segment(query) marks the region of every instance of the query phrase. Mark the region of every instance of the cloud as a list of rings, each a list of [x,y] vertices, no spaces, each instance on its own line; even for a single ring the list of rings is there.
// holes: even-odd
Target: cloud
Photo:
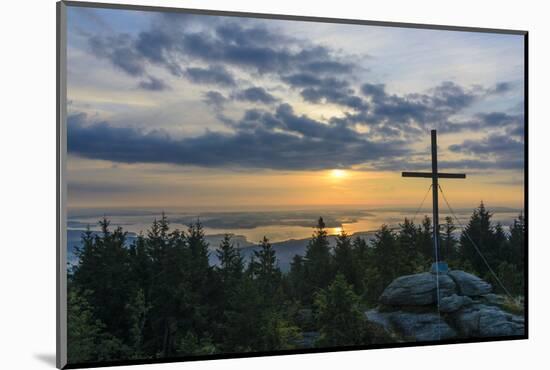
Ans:
[[[460,144],[455,144],[448,147],[450,151],[477,155],[504,154],[522,154],[524,147],[524,143],[520,140],[518,140],[506,135],[492,134],[480,140],[471,140],[469,139],[464,141]]]
[[[96,36],[91,36],[88,40],[92,53],[99,57],[107,59],[116,67],[132,76],[141,76],[145,74],[145,65],[143,59],[133,46],[133,42],[130,36],[126,34],[121,34],[117,36],[102,37]]]
[[[68,185],[68,192],[73,196],[77,194],[80,195],[85,193],[106,194],[122,194],[136,191],[138,188],[132,184],[104,183],[105,182],[99,183],[81,182],[69,181],[67,187]]]
[[[476,114],[470,119],[460,122],[447,122],[443,125],[440,126],[440,132],[445,133],[453,133],[465,131],[476,131],[490,129],[503,129],[513,136],[523,136],[524,126],[524,114],[510,114],[502,112],[490,112],[488,113],[480,113]]]
[[[486,168],[509,169],[524,169],[524,143],[522,139],[518,139],[504,134],[491,134],[480,140],[465,140],[460,144],[456,144],[449,146],[449,150],[453,152],[472,156],[476,159],[464,159],[465,165],[472,166],[472,163],[477,163],[476,168],[483,168],[482,165],[487,164]]]
[[[162,66],[175,76],[183,76],[186,65],[195,62],[224,64],[262,74],[281,74],[293,71],[309,71],[316,74],[348,73],[355,69],[355,65],[336,56],[336,52],[324,46],[317,45],[285,35],[281,32],[273,31],[252,22],[237,22],[220,18],[197,15],[175,15],[163,18],[163,22],[152,22],[150,28],[133,37],[126,34],[109,37],[96,35],[88,39],[91,52],[97,57],[105,59],[132,76],[141,76],[147,72],[148,65]],[[211,22],[207,20],[215,18],[219,20]],[[169,28],[164,24],[169,22]]]
[[[354,94],[354,91],[346,80],[338,79],[331,77],[321,77],[309,72],[301,72],[292,74],[283,77],[282,80],[294,88],[301,88],[300,94],[305,101],[313,103],[323,103],[327,102],[349,107],[358,110],[364,110],[368,109],[368,104],[362,99]]]
[[[207,68],[199,68],[195,67],[191,68],[186,68],[186,75],[190,81],[199,84],[207,84],[223,86],[227,86],[231,87],[237,85],[233,77],[224,67],[220,66],[210,66]]]
[[[523,125],[519,125],[517,126],[513,126],[508,129],[507,134],[511,136],[519,137],[522,141],[524,140],[525,132],[524,126]]]
[[[408,94],[401,96],[388,94],[385,89],[384,85],[378,85],[366,84],[362,85],[361,90],[365,96],[370,97],[373,107],[372,117],[379,120],[387,120],[401,122],[407,122],[412,120],[421,125],[434,122],[439,121],[469,106],[475,101],[476,95],[474,92],[466,90],[453,82],[445,81],[431,89],[426,93],[418,93]]]
[[[215,109],[218,110],[222,109],[224,104],[227,103],[228,99],[221,93],[217,91],[208,91],[203,95],[204,97],[204,101],[207,105],[211,106]]]
[[[313,73],[324,73],[339,74],[352,72],[354,68],[353,64],[329,60],[319,61],[312,62],[305,64],[303,69],[309,71]]]
[[[240,91],[233,95],[236,100],[254,102],[260,102],[266,104],[272,104],[279,100],[269,93],[264,89],[260,87],[252,87],[247,89]]]
[[[366,96],[370,96],[373,100],[377,101],[381,101],[386,95],[385,89],[385,85],[383,84],[376,84],[366,83],[361,86],[361,92]]]
[[[493,87],[487,90],[488,95],[489,94],[501,94],[506,93],[512,90],[513,86],[513,84],[509,82],[499,82]]]
[[[162,131],[145,132],[131,127],[117,127],[105,121],[93,122],[84,114],[71,115],[68,119],[68,150],[72,154],[84,157],[127,163],[164,163],[210,167],[231,167],[260,169],[313,170],[347,167],[369,161],[379,161],[391,156],[404,155],[407,151],[401,142],[373,142],[351,130],[333,125],[324,124],[295,114],[289,105],[281,105],[275,115],[267,114],[249,115],[248,119],[256,119],[257,126],[244,125],[231,134],[212,132],[208,132],[200,136],[181,139],[174,138]],[[263,123],[271,121],[271,126]]]
[[[169,90],[170,88],[163,80],[150,76],[145,80],[141,81],[138,86],[143,89],[145,90],[154,91],[160,91]]]
[[[330,100],[349,106],[357,110],[353,113],[345,112],[344,117],[333,117],[331,121],[351,126],[362,125],[368,128],[371,135],[384,138],[393,137],[401,137],[411,139],[430,128],[436,128],[442,133],[458,132],[468,130],[477,130],[489,127],[501,127],[511,125],[522,125],[523,117],[518,115],[514,116],[499,112],[478,114],[467,120],[458,121],[455,116],[486,96],[486,90],[478,86],[467,89],[453,82],[445,81],[424,92],[399,95],[388,93],[384,84],[363,83],[359,90],[366,100],[356,100],[353,92],[345,89],[331,89],[330,93],[334,95]],[[300,76],[289,80],[293,84],[312,85],[321,81],[313,76]],[[319,96],[305,89],[308,100],[315,100]]]

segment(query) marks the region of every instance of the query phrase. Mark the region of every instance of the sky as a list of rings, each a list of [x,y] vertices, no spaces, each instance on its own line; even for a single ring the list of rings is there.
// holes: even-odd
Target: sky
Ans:
[[[523,208],[524,92],[523,36],[515,35],[339,24],[121,10],[68,7],[67,35],[67,148],[68,203],[70,208],[174,208],[208,210],[264,210],[327,207],[407,207],[418,205],[431,183],[428,179],[401,178],[401,170],[430,171],[430,129],[438,129],[439,168],[443,172],[465,172],[467,180],[440,180],[449,201],[459,207],[475,207],[482,199],[487,205]]]

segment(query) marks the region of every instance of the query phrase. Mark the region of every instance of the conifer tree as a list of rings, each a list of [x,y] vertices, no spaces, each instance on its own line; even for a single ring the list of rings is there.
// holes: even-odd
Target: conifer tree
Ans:
[[[105,325],[108,332],[124,341],[128,339],[130,323],[128,319],[126,304],[130,296],[132,296],[136,287],[134,282],[127,278],[131,275],[130,261],[128,248],[125,246],[127,235],[120,227],[110,230],[110,222],[105,218],[99,222],[101,232],[93,236],[89,231],[83,234],[83,248],[77,251],[80,261],[74,269],[71,279],[76,289],[89,293],[88,300],[93,310],[94,317]]]
[[[295,255],[292,260],[290,264],[290,270],[288,276],[289,283],[292,297],[296,300],[301,301],[305,293],[305,277],[304,264],[303,257],[299,255]]]
[[[129,358],[132,354],[129,348],[123,344],[121,340],[111,335],[101,321],[95,317],[94,310],[87,298],[91,292],[80,292],[76,287],[70,287],[68,291],[67,302],[67,345],[68,359],[69,363],[83,363],[93,361],[109,361],[125,359]]]
[[[427,216],[425,216],[420,227],[419,226],[417,234],[418,236],[418,248],[421,253],[426,260],[430,261],[434,261],[433,238],[433,231],[432,220]]]
[[[524,217],[522,213],[520,213],[517,219],[514,219],[513,223],[510,227],[509,240],[510,250],[510,254],[508,262],[516,265],[518,271],[523,272],[524,268],[525,228],[525,221]]]
[[[331,260],[329,245],[328,235],[325,229],[325,224],[321,216],[318,221],[317,227],[313,234],[312,238],[307,245],[304,261],[306,280],[308,284],[304,298],[304,302],[312,302],[314,291],[326,288],[330,283],[334,275]]]
[[[367,272],[371,269],[371,265],[373,262],[373,254],[372,248],[370,248],[365,240],[358,236],[354,238],[352,245],[353,258],[353,262],[355,274],[355,293],[363,295],[365,292],[366,286]]]
[[[381,289],[386,286],[399,276],[403,275],[407,268],[407,261],[405,256],[400,247],[395,234],[387,225],[383,225],[376,233],[372,242],[374,262],[378,273],[378,277],[371,278],[371,280],[377,279],[370,282],[376,284],[376,294],[381,293]]]
[[[244,265],[242,258],[238,249],[234,245],[231,240],[231,236],[229,234],[225,234],[223,239],[220,244],[219,248],[216,251],[219,262],[219,267],[216,268],[220,276],[222,283],[226,288],[237,282],[242,277]]]
[[[280,282],[281,276],[281,272],[277,265],[276,253],[268,239],[265,236],[260,242],[260,250],[254,251],[255,261],[255,265],[254,269],[255,273],[255,277],[261,292],[268,301],[272,301],[272,300]]]
[[[335,346],[365,344],[368,343],[368,336],[364,314],[360,308],[360,300],[342,274],[338,274],[333,282],[326,289],[322,290],[316,294],[315,299],[316,316],[320,326],[320,334],[319,345],[324,346]]]
[[[419,272],[422,270],[425,264],[422,252],[420,248],[422,244],[419,243],[418,230],[412,221],[405,217],[404,223],[399,225],[400,227],[398,236],[397,236],[400,252],[405,258],[403,271],[408,274]]]
[[[441,248],[443,252],[442,259],[447,261],[456,263],[458,258],[457,242],[454,236],[454,234],[456,227],[453,222],[453,219],[449,216],[445,217],[445,222],[441,235]]]
[[[466,227],[462,232],[460,239],[460,249],[461,257],[466,264],[470,264],[474,270],[473,272],[479,275],[484,276],[487,270],[485,263],[476,250],[476,246],[484,255],[489,254],[493,254],[491,250],[491,245],[494,240],[494,235],[491,223],[492,214],[486,209],[482,201],[479,207],[474,210]]]
[[[334,265],[335,273],[343,275],[348,283],[354,286],[356,282],[356,275],[354,266],[353,261],[353,256],[352,243],[351,239],[347,233],[343,229],[340,234],[336,238],[336,245],[333,252]]]

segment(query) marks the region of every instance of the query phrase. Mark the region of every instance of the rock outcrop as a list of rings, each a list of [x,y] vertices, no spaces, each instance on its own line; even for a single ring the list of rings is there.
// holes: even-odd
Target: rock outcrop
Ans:
[[[458,338],[493,337],[502,336],[519,336],[524,334],[524,316],[507,312],[504,307],[506,300],[503,296],[492,293],[492,285],[474,275],[460,270],[452,270],[444,273],[439,273],[439,310],[437,305],[436,274],[428,272],[399,277],[387,286],[379,299],[380,306],[366,312],[367,319],[376,324],[392,335],[396,335],[406,341],[431,341]]]
[[[380,303],[387,305],[407,306],[426,305],[434,304],[436,301],[436,283],[435,274],[427,272],[418,274],[402,276],[394,280],[384,291],[380,297]],[[447,275],[440,274],[439,281],[440,297],[450,296],[456,292],[456,286],[453,280]]]
[[[430,341],[436,338],[446,339],[455,338],[457,334],[454,329],[443,320],[441,320],[437,312],[433,312],[415,313],[401,310],[389,312],[383,312],[376,309],[366,312],[367,319],[381,326],[390,333],[396,332],[406,340],[411,339],[417,341]]]
[[[488,283],[476,276],[466,272],[458,270],[453,270],[448,272],[448,275],[453,279],[457,286],[459,294],[466,296],[477,296],[490,293],[493,287]]]
[[[461,308],[469,305],[473,303],[473,301],[470,297],[466,296],[460,296],[456,294],[446,297],[442,297],[440,300],[440,312],[448,313],[457,311]]]

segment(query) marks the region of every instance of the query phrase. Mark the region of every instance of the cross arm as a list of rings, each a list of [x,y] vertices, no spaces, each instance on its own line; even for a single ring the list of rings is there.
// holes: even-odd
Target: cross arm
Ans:
[[[434,175],[430,172],[402,172],[402,177],[407,177],[426,178],[432,178],[433,176]],[[463,179],[467,178],[466,177],[466,174],[452,173],[437,173],[437,177],[440,178]]]

